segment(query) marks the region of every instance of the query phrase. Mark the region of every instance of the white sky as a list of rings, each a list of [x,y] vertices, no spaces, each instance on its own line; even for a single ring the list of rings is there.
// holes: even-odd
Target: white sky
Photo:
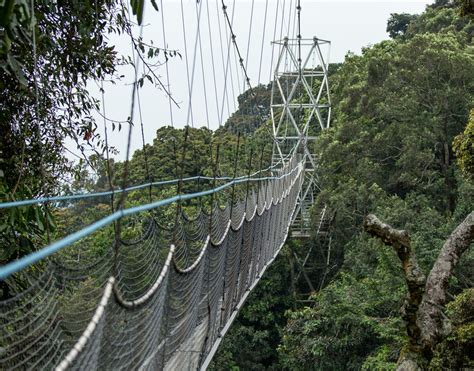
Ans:
[[[174,127],[182,127],[188,122],[196,127],[207,126],[202,68],[207,92],[209,123],[211,129],[216,129],[219,124],[218,106],[222,111],[225,69],[227,54],[228,40],[225,36],[224,19],[219,0],[201,0],[201,42],[203,53],[203,64],[198,48],[193,86],[192,103],[193,121],[189,116],[189,94],[181,13],[181,2],[177,0],[163,0],[163,9],[157,0],[160,12],[155,11],[148,0],[145,12],[143,38],[145,42],[153,41],[154,46],[163,46],[162,10],[164,17],[167,48],[179,50],[184,58],[171,58],[169,62],[170,89],[175,100],[180,104],[181,108],[172,107]],[[332,41],[330,62],[342,62],[348,50],[359,54],[362,48],[388,38],[385,25],[391,13],[421,13],[430,0],[404,0],[394,1],[368,0],[364,1],[350,0],[301,0],[302,12],[301,25],[303,38],[318,37]],[[246,60],[248,38],[250,33],[250,44],[248,62],[248,70],[252,85],[256,85],[259,73],[260,55],[264,25],[265,0],[255,0],[251,34],[250,23],[252,0],[235,0],[234,30],[242,55]],[[141,106],[146,142],[151,143],[158,127],[171,124],[169,102],[163,91],[153,87],[148,83],[140,90]],[[290,8],[293,15],[297,0],[269,0],[263,54],[261,77],[262,83],[268,83],[273,69],[271,65],[272,41],[275,24],[276,8],[279,3],[279,11],[277,27],[277,40],[280,35],[283,2],[285,6],[285,19],[283,35],[286,36],[288,28],[288,15]],[[105,83],[106,116],[115,120],[126,120],[130,113],[133,70],[129,67],[119,70],[126,77],[115,85]],[[195,0],[183,0],[189,69],[191,75],[197,31],[197,8]],[[232,98],[242,91],[242,81],[237,88],[237,76],[233,53],[230,71],[234,81],[234,94],[230,91],[231,85],[228,77],[227,87],[230,100],[230,111],[225,105],[221,125],[233,110]],[[120,151],[118,158],[124,159],[127,139],[127,130],[111,133],[109,124],[109,143]],[[131,55],[130,39],[124,34],[111,39],[120,55]],[[132,151],[141,147],[140,121],[136,104],[135,125],[132,136]],[[216,103],[210,48],[209,25],[211,34],[216,72],[218,98]],[[167,83],[166,70],[163,65],[156,71],[163,82]],[[224,56],[220,47],[218,20],[221,25],[224,48]],[[96,84],[91,84],[91,92],[100,99]],[[232,0],[226,0],[229,16],[232,16]],[[103,132],[102,118],[98,115],[99,131]],[[69,148],[76,153],[75,144],[69,144]],[[206,22],[208,6],[210,23]],[[294,26],[292,22],[289,27],[291,35]],[[138,27],[134,32],[139,33]]]

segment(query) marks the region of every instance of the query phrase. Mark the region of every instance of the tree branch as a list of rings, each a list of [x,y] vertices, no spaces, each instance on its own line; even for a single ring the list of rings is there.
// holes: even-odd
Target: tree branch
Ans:
[[[461,256],[470,246],[474,238],[474,212],[471,212],[465,219],[452,233],[445,242],[435,263],[426,281],[425,291],[418,315],[418,324],[422,331],[422,341],[425,349],[431,349],[446,333],[446,328],[442,310],[446,301],[446,291],[448,287],[448,281]]]
[[[410,238],[406,231],[395,229],[389,225],[380,221],[374,214],[369,214],[364,221],[364,227],[367,233],[382,240],[387,245],[392,246],[399,258],[402,264],[408,289],[408,296],[402,309],[402,316],[407,324],[407,330],[410,340],[410,349],[416,353],[419,352],[421,336],[421,331],[417,322],[417,313],[423,296],[425,281],[425,276],[417,264],[415,256],[412,252]]]
[[[403,318],[406,322],[409,341],[408,347],[402,350],[398,362],[397,370],[421,370],[420,365],[426,364],[431,358],[434,347],[449,331],[449,324],[443,312],[449,280],[453,273],[454,269],[463,253],[469,248],[474,238],[474,212],[471,212],[460,225],[456,228],[445,242],[437,259],[427,279],[418,267],[415,256],[411,250],[409,234],[404,230],[398,230],[382,222],[373,214],[368,215],[364,222],[364,227],[367,233],[382,240],[386,244],[392,246],[397,254],[402,264],[408,289],[408,297],[403,308]]]

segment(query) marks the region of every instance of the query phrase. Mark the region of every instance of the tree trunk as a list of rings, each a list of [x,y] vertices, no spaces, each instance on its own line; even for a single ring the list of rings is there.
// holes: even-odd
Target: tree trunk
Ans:
[[[406,321],[406,325],[409,342],[400,353],[397,370],[409,371],[422,369],[429,363],[435,346],[449,331],[450,327],[445,320],[442,312],[446,299],[446,291],[448,287],[448,281],[461,256],[469,247],[474,237],[474,212],[471,212],[461,224],[456,228],[445,242],[437,259],[427,279],[426,280],[416,261],[415,255],[411,249],[410,238],[406,230],[398,230],[382,222],[374,215],[368,215],[364,222],[364,227],[367,233],[382,240],[385,244],[393,247],[402,264],[408,289],[408,296],[402,309],[402,317]]]

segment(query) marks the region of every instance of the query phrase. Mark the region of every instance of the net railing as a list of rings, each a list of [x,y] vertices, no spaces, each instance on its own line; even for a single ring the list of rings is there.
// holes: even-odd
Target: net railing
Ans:
[[[11,275],[4,281],[11,292],[8,299],[0,302],[0,369],[57,369],[116,370],[120,369],[165,370],[206,368],[224,335],[247,297],[285,242],[304,176],[304,163],[295,156],[275,176],[256,179],[243,179],[200,195],[209,198],[186,208],[184,196],[172,199],[169,204],[179,203],[175,213],[155,213],[156,204],[143,208],[137,215],[125,212],[118,221],[111,219],[100,228],[72,240],[67,246]],[[113,243],[114,227],[130,214],[141,222],[128,224],[118,246]],[[251,180],[252,186],[245,184]]]

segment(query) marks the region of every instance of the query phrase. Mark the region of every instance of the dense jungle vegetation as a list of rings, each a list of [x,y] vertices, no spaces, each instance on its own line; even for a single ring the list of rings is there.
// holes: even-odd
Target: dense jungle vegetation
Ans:
[[[312,303],[295,302],[290,273],[298,270],[287,247],[259,284],[226,337],[213,363],[213,370],[231,369],[250,370],[373,370],[394,369],[407,335],[400,312],[407,291],[400,262],[394,252],[363,232],[363,217],[372,211],[393,226],[408,230],[421,267],[427,274],[448,235],[474,208],[473,160],[474,156],[472,119],[474,76],[473,44],[474,26],[471,14],[463,15],[460,6],[446,1],[438,1],[420,15],[393,14],[386,27],[392,39],[364,49],[361,56],[350,54],[330,77],[334,113],[332,127],[321,135],[315,149],[319,156],[321,192],[316,205],[327,204],[333,215],[330,231],[332,237],[331,254],[327,265],[308,271],[314,287],[319,288],[326,269],[325,287],[311,294]],[[473,288],[474,256],[471,248],[463,257],[450,280],[446,313],[452,323],[452,331],[439,343],[427,368],[436,369],[474,368],[474,292]],[[306,242],[288,241],[303,253],[313,245],[313,264],[327,261],[327,251],[318,252],[321,244],[316,236]],[[310,291],[301,276],[296,284],[297,294]]]
[[[316,225],[322,205],[326,205],[330,222],[325,237],[315,235],[308,240],[290,240],[252,294],[221,345],[210,368],[214,370],[393,370],[408,338],[400,312],[407,290],[399,259],[393,251],[363,231],[364,217],[371,212],[396,228],[407,229],[421,269],[428,274],[446,238],[473,209],[474,203],[474,26],[470,1],[438,0],[421,15],[393,14],[386,27],[391,39],[364,49],[361,55],[348,54],[343,63],[330,65],[330,83],[333,106],[332,127],[321,134],[314,149],[319,162],[319,195],[312,214]],[[104,32],[126,32],[131,22],[113,0],[96,1],[95,9],[72,5],[62,7],[62,14],[44,12],[38,23],[38,43],[37,57],[40,61],[51,60],[55,63],[39,63],[35,74],[29,36],[22,32],[32,19],[26,10],[15,13],[17,24],[1,34],[0,89],[1,104],[0,123],[0,197],[5,200],[90,191],[102,191],[121,184],[126,165],[107,158],[104,144],[90,113],[100,105],[88,93],[85,81],[114,75],[118,56],[102,36]],[[255,96],[247,92],[239,97],[239,108],[218,131],[189,128],[186,142],[184,130],[158,124],[155,140],[134,153],[129,164],[129,184],[199,175],[246,174],[271,161],[268,114],[271,85],[256,87]],[[67,207],[28,207],[0,213],[0,263],[11,261],[110,212],[109,199],[78,202]],[[452,327],[423,361],[426,369],[464,369],[474,368],[474,251],[465,252],[449,281],[448,302],[444,312]],[[79,144],[86,140],[97,153],[73,165],[64,156],[64,139],[73,137]],[[126,199],[126,207],[175,194],[176,186],[133,192]],[[105,249],[113,231],[109,228],[86,243]],[[294,256],[302,256],[312,250],[305,272],[312,288],[301,273]],[[210,185],[195,182],[184,185],[183,192],[192,192]],[[11,288],[1,283],[0,298],[9,298]],[[41,111],[35,110],[36,88],[41,91]],[[79,30],[74,36],[56,31],[73,28]],[[242,147],[236,168],[234,163],[237,143]],[[221,149],[217,171],[215,164],[218,143]],[[166,220],[172,211],[166,210],[159,217]]]

